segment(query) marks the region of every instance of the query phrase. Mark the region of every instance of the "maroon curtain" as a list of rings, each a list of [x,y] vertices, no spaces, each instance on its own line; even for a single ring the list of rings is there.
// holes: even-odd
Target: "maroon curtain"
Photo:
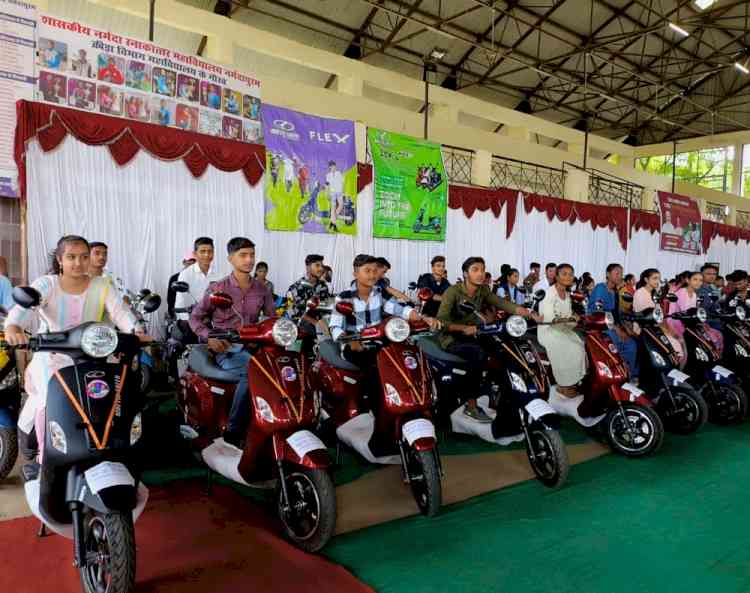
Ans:
[[[702,222],[702,243],[704,252],[708,250],[713,239],[718,236],[723,238],[727,241],[737,243],[741,240],[746,242],[750,242],[750,229],[747,229],[703,219]]]
[[[515,222],[518,191],[509,188],[491,189],[465,186],[449,185],[449,193],[448,206],[452,209],[462,209],[467,217],[471,218],[476,210],[483,211],[491,210],[495,218],[499,218],[504,206],[506,208],[506,238],[510,238]]]
[[[19,101],[17,105],[17,124],[15,138],[14,156],[19,172],[19,182],[22,199],[26,198],[26,183],[25,160],[27,142],[35,137],[44,151],[50,151],[59,145],[68,134],[89,145],[106,145],[116,162],[121,165],[128,163],[142,148],[159,159],[170,160],[181,159],[196,178],[204,173],[209,164],[220,170],[230,172],[242,170],[248,182],[253,186],[260,180],[265,166],[265,148],[261,145],[244,143],[168,127],[80,111],[37,102]]]
[[[633,209],[631,212],[631,229],[636,231],[641,230],[647,230],[652,234],[660,232],[660,217],[658,213]]]
[[[372,165],[358,162],[357,165],[358,170],[357,185],[357,191],[358,195],[368,184],[372,183],[373,173],[373,169]]]

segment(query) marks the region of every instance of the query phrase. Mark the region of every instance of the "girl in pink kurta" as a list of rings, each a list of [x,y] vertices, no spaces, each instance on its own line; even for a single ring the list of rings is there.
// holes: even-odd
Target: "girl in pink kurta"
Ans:
[[[89,278],[88,273],[89,247],[84,238],[69,236],[60,240],[55,255],[54,273],[37,279],[31,286],[41,294],[40,306],[32,311],[14,305],[5,321],[6,340],[11,344],[19,344],[27,342],[23,329],[29,329],[36,317],[48,331],[65,331],[85,322],[102,321],[108,316],[112,323],[123,332],[134,331],[136,320],[132,313],[122,302],[109,279],[101,277]],[[64,354],[39,352],[35,354],[25,373],[25,386],[28,396],[18,420],[19,434],[23,431],[25,440],[36,423],[38,443],[43,442],[44,414],[48,385],[55,371],[72,364],[71,358]]]
[[[677,301],[670,304],[669,313],[683,312],[696,307],[698,298],[697,291],[702,285],[703,281],[701,272],[696,271],[690,274],[687,286],[676,291]],[[712,340],[720,354],[723,350],[723,335],[717,330],[705,325],[705,330]],[[671,319],[667,319],[668,326],[678,335],[682,337],[685,329],[683,323],[678,320]]]
[[[644,310],[658,306],[654,302],[653,297],[654,293],[659,287],[661,283],[661,277],[660,272],[656,269],[651,268],[646,270],[641,274],[634,297],[633,304],[633,311],[638,314]],[[673,348],[679,356],[681,369],[687,363],[686,351],[682,339],[674,333],[668,325],[662,323],[660,327],[670,342]]]

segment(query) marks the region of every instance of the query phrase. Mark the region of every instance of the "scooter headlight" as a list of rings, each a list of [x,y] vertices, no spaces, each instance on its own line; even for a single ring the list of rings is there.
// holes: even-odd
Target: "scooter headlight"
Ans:
[[[610,312],[609,311],[605,313],[605,322],[608,329],[613,329],[615,325],[615,322],[614,315]]]
[[[736,316],[740,321],[744,321],[745,320],[747,315],[746,312],[745,308],[742,306],[737,306],[735,312]]]
[[[118,336],[116,330],[110,326],[105,324],[97,323],[86,328],[83,333],[81,339],[81,348],[86,355],[96,358],[104,358],[110,355],[116,350],[118,343]]]
[[[708,354],[704,351],[704,349],[700,347],[696,347],[695,352],[696,357],[698,361],[705,362],[709,362],[709,358]]]
[[[528,389],[526,383],[520,375],[514,372],[509,372],[509,375],[513,389],[523,393],[527,393]]]
[[[256,396],[255,401],[257,410],[263,420],[267,422],[272,423],[276,420],[271,407],[266,400],[260,397]]]
[[[48,426],[52,447],[63,454],[67,454],[67,442],[65,433],[60,425],[54,421],[49,421]]]
[[[597,361],[597,367],[600,373],[605,377],[609,379],[613,379],[613,374],[611,369],[605,362]]]
[[[396,343],[405,341],[409,337],[410,331],[410,327],[407,321],[398,317],[393,317],[388,320],[385,326],[385,333],[388,339],[392,342],[396,342]]]
[[[507,331],[509,335],[515,338],[518,338],[522,336],[527,332],[528,326],[526,321],[522,316],[514,315],[509,317],[507,321],[505,326]]]
[[[699,307],[696,311],[696,316],[698,320],[702,323],[706,322],[708,317],[706,311],[703,307]]]
[[[274,324],[272,330],[272,336],[276,344],[287,348],[296,342],[298,335],[298,331],[296,325],[291,320],[284,318],[279,318]]]
[[[389,383],[385,384],[386,395],[386,399],[389,404],[397,407],[402,405],[402,401],[399,394],[397,390],[394,386]]]
[[[135,415],[135,416],[131,424],[130,435],[130,444],[131,446],[138,442],[142,435],[142,416],[140,412]]]
[[[667,364],[665,360],[659,352],[653,351],[652,350],[651,354],[653,362],[655,367],[665,367]]]
[[[659,324],[663,322],[664,318],[664,314],[662,309],[658,306],[653,309],[652,317],[654,321],[655,322]]]

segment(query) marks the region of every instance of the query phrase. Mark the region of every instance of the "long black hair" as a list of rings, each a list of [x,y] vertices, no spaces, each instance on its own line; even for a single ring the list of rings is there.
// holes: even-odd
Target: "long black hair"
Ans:
[[[660,274],[659,270],[655,268],[647,268],[640,274],[640,278],[636,285],[636,289],[638,289],[646,286],[649,278],[655,274]]]
[[[68,245],[79,243],[83,244],[90,250],[89,242],[83,237],[76,235],[65,235],[59,239],[55,249],[49,254],[50,264],[49,273],[55,275],[62,275],[62,267],[59,261]]]

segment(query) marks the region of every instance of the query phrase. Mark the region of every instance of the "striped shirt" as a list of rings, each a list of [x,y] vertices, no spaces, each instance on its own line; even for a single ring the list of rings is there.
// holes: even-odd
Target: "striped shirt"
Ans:
[[[332,337],[335,341],[346,332],[360,332],[365,328],[379,324],[385,315],[389,315],[401,317],[407,320],[414,309],[410,306],[399,303],[396,299],[384,298],[381,290],[377,287],[373,287],[368,299],[364,301],[358,297],[356,289],[344,291],[335,298],[336,303],[347,301],[353,304],[354,309],[352,318],[347,318],[334,309],[331,315],[329,325]]]

